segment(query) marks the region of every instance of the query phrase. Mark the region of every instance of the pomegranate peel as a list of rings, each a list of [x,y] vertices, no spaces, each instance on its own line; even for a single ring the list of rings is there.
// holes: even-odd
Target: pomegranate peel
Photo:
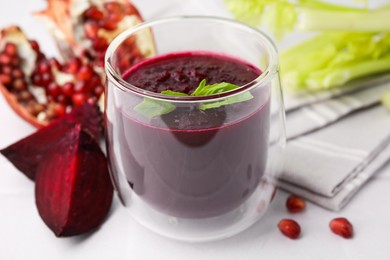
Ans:
[[[136,7],[132,3],[127,0],[111,0],[89,1],[63,0],[48,0],[48,5],[46,10],[35,13],[35,16],[44,22],[55,40],[62,55],[67,59],[87,53],[91,61],[97,68],[104,68],[104,56],[109,43],[119,34],[129,28],[141,23],[143,19]],[[150,31],[144,30],[128,48],[131,52],[127,54],[126,60],[134,65],[134,58],[141,59],[154,55],[155,49],[152,35]],[[103,74],[103,69],[100,73]]]
[[[35,192],[37,209],[41,217],[45,223],[54,233],[58,237],[79,235],[90,231],[96,228],[103,222],[107,215],[111,205],[113,194],[113,189],[109,175],[107,162],[105,156],[96,142],[90,135],[82,130],[82,126],[78,124],[72,127],[57,144],[55,144],[45,156],[39,166],[36,177],[36,185]]]
[[[0,151],[12,164],[29,178],[35,180],[37,170],[40,163],[45,157],[48,150],[54,145],[76,124],[81,124],[83,128],[93,136],[95,140],[99,140],[101,136],[101,114],[98,108],[86,104],[76,108],[69,114],[53,122],[49,125],[40,129],[36,132],[5,148]]]

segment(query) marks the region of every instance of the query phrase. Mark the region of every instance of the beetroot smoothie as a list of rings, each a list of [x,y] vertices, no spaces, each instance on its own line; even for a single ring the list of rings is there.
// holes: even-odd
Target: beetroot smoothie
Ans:
[[[120,143],[121,163],[129,184],[133,191],[152,207],[171,216],[186,218],[202,218],[211,217],[226,213],[238,207],[250,196],[257,186],[264,172],[267,158],[269,123],[269,93],[252,92],[253,98],[247,101],[204,110],[195,109],[191,107],[178,107],[173,111],[146,121],[132,117],[119,110],[117,120],[108,124],[116,124],[118,139]],[[166,55],[147,60],[133,67],[122,76],[125,80],[137,87],[158,93],[166,89],[191,94],[204,78],[208,84],[226,82],[241,85],[251,82],[262,73],[250,64],[234,58],[213,53],[193,52],[185,52]]]

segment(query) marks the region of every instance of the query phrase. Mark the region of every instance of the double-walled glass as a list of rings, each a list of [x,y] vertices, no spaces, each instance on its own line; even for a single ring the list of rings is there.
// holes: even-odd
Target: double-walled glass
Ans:
[[[111,44],[106,55],[107,84],[105,101],[106,125],[106,142],[113,183],[123,204],[138,222],[157,233],[175,239],[195,242],[213,240],[231,236],[249,227],[261,218],[270,203],[274,189],[274,180],[281,171],[285,144],[284,111],[278,72],[278,61],[276,49],[268,37],[261,32],[238,22],[225,19],[209,17],[174,17],[141,24],[122,33]],[[237,58],[251,64],[262,72],[259,77],[238,89],[215,95],[194,97],[169,96],[141,89],[124,81],[123,76],[130,68],[120,66],[123,54],[133,52],[124,43],[129,41],[142,42],[147,34],[154,42],[154,51],[149,52],[149,57],[180,52],[216,53]],[[158,106],[173,108],[169,114],[146,117],[135,108],[144,101]],[[251,95],[250,99],[242,102],[230,103],[230,99]],[[212,108],[205,110],[201,108],[215,106],[221,104],[215,113]],[[173,124],[172,120],[185,121]]]

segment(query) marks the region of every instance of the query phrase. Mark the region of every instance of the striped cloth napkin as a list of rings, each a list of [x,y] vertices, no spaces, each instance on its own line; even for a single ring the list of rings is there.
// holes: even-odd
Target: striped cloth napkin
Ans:
[[[302,96],[300,101],[298,97],[286,97],[287,119],[286,123],[288,144],[287,142],[285,169],[279,181],[279,186],[287,191],[301,196],[315,203],[328,209],[337,211],[345,206],[364,183],[382,166],[390,159],[390,115],[387,110],[378,104],[382,95],[390,89],[389,74],[366,81],[362,81],[352,88],[321,94]]]

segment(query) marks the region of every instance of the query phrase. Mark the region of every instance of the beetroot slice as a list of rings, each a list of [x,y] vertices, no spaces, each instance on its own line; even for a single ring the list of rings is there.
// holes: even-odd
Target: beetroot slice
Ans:
[[[33,134],[24,138],[17,142],[1,150],[0,151],[14,166],[32,180],[34,180],[39,163],[44,159],[46,152],[62,138],[75,124],[80,123],[86,131],[93,135],[96,140],[99,140],[101,136],[101,121],[102,119],[101,114],[97,107],[85,104],[72,110],[72,112],[64,116],[45,127],[42,128]]]
[[[64,236],[70,236],[82,234],[98,227],[106,217],[112,201],[113,191],[108,169],[107,161],[99,146],[93,138],[87,133],[83,131],[81,125],[75,125],[59,142],[50,149],[43,159],[38,169],[36,177],[36,188],[35,190],[36,202],[39,214],[48,227],[59,237]]]

